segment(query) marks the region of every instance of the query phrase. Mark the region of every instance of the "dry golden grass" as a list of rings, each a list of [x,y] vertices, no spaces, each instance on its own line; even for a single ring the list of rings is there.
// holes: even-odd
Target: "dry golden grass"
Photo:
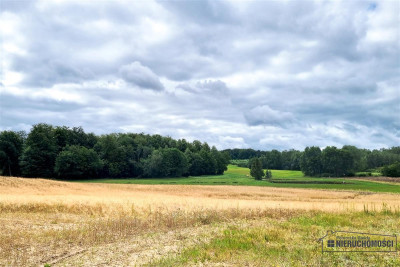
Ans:
[[[0,210],[9,209],[21,210],[38,209],[45,204],[44,210],[53,209],[67,209],[69,213],[77,209],[77,213],[90,212],[86,207],[90,206],[97,213],[105,214],[112,213],[115,208],[122,209],[128,213],[133,207],[137,209],[150,207],[155,208],[166,208],[190,210],[202,208],[207,209],[258,208],[276,208],[331,211],[356,210],[363,210],[365,205],[378,210],[385,204],[387,208],[400,209],[400,195],[396,194],[364,192],[282,188],[278,188],[247,186],[212,186],[190,185],[131,185],[109,184],[93,184],[73,183],[36,179],[10,178],[0,177]]]
[[[159,185],[80,184],[39,179],[31,179],[0,177],[0,265],[19,266],[35,266],[46,263],[55,263],[99,245],[104,245],[152,232],[165,232],[170,230],[211,224],[217,222],[227,222],[257,218],[290,218],[304,212],[325,211],[336,212],[364,210],[367,205],[369,210],[389,209],[398,212],[400,205],[400,195],[390,194],[280,188],[236,186]]]

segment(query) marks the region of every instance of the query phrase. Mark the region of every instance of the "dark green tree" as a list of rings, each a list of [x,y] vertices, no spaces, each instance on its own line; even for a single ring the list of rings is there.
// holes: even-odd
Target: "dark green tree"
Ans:
[[[188,149],[189,145],[187,141],[184,139],[179,139],[177,142],[177,147],[180,151],[185,152],[186,152],[186,149]]]
[[[57,148],[57,153],[61,152],[69,143],[70,145],[70,130],[68,127],[64,126],[56,126],[54,129],[54,135],[55,141]]]
[[[24,140],[24,133],[22,132],[19,133],[11,131],[4,131],[0,133],[0,170],[2,175],[11,176],[17,176],[21,174],[20,170],[19,161],[22,153]]]
[[[195,152],[200,152],[200,151],[202,148],[202,143],[200,141],[196,140],[195,139],[192,143],[192,151]]]
[[[164,171],[163,176],[168,177],[177,177],[181,176],[186,173],[187,173],[189,166],[189,164],[186,157],[185,158],[185,154],[176,148],[167,148],[162,150],[162,164]]]
[[[367,168],[367,152],[369,152],[365,149],[360,149],[354,146],[346,145],[342,147],[343,152],[344,151],[346,151],[351,155],[352,159],[352,163],[351,170],[356,171],[365,171]]]
[[[227,166],[229,163],[229,158],[228,154],[225,154],[218,151],[214,145],[211,150],[211,153],[215,159],[216,163],[215,168],[215,174],[221,175],[222,174],[227,170]]]
[[[54,128],[50,125],[41,123],[34,125],[31,131],[28,135],[21,159],[21,167],[22,175],[29,177],[52,177],[53,175],[55,161],[57,154],[57,146],[55,137],[54,132]]]
[[[321,149],[318,147],[312,146],[314,147],[306,147],[302,155],[300,165],[301,163],[301,170],[305,175],[312,176],[317,176],[321,174],[322,167],[321,156]]]
[[[38,124],[33,127],[26,140],[21,157],[16,156],[17,160],[10,159],[13,151],[9,149],[9,143],[0,141],[0,165],[3,175],[8,165],[8,173],[16,174],[18,170],[14,171],[13,168],[17,168],[19,164],[15,166],[10,163],[19,161],[23,175],[31,177],[51,177],[55,175],[62,177],[100,176],[105,177],[163,177],[211,174],[222,174],[227,168],[230,159],[214,147],[211,150],[208,144],[197,141],[190,143],[183,139],[177,141],[171,138],[158,135],[147,135],[142,133],[116,134],[109,134],[98,137],[92,133],[87,134],[81,127],[55,127],[45,124]],[[103,167],[99,174],[90,169],[86,173],[83,167],[88,165],[80,165],[71,158],[75,155],[78,159],[93,156],[92,148],[100,158]],[[57,155],[61,155],[57,161],[57,168],[55,164]],[[84,164],[88,162],[81,160]]]
[[[188,171],[188,175],[195,176],[199,176],[204,174],[205,168],[205,164],[206,164],[202,157],[198,154],[200,153],[196,153],[192,152],[189,148],[185,150],[185,155],[188,161],[189,167]]]
[[[57,148],[58,152],[62,151],[67,145],[74,145],[83,146],[89,148],[93,148],[97,141],[97,137],[92,133],[88,133],[90,134],[85,133],[82,127],[73,127],[72,129],[66,126],[56,126],[54,129],[54,135],[56,140]]]
[[[264,175],[264,172],[262,168],[261,163],[259,159],[260,158],[255,158],[252,162],[251,168],[250,171],[250,175],[256,179],[254,180],[261,180]]]
[[[209,151],[209,147],[208,146],[208,150],[206,146],[206,148],[202,148],[199,153],[199,154],[202,159],[204,163],[203,175],[204,174],[208,175],[212,175],[216,174],[216,168],[217,162],[213,154]]]
[[[122,152],[121,158],[123,167],[120,175],[123,177],[134,177],[138,176],[142,174],[142,167],[139,161],[136,160],[137,153],[136,148],[136,144],[134,138],[131,134],[119,134],[117,140],[119,148]],[[152,150],[146,155],[146,157],[150,154]]]
[[[281,168],[285,170],[300,170],[300,166],[301,154],[303,154],[299,151],[295,150],[291,149],[293,150],[286,150],[281,152]]]
[[[100,137],[97,143],[94,148],[100,157],[104,164],[102,174],[102,176],[111,177],[123,177],[124,172],[129,168],[128,163],[126,160],[126,156],[124,150],[120,145],[118,141],[118,134],[107,134],[109,135],[104,135]]]
[[[93,149],[89,149],[85,147],[81,146],[74,146],[68,146],[57,156],[55,164],[55,172],[58,177],[63,178],[73,179],[86,178],[94,178],[98,176],[102,168],[102,162],[97,154]]]
[[[353,160],[351,155],[349,151],[345,150],[340,150],[333,146],[328,146],[322,151],[321,155],[323,170],[324,173],[337,177],[341,176],[345,176],[351,169],[353,165]]]
[[[163,164],[163,156],[161,151],[159,150],[154,150],[151,155],[148,158],[140,160],[143,167],[143,176],[146,177],[163,177],[165,173],[165,170]]]
[[[175,148],[166,148],[153,151],[152,155],[147,159],[143,160],[144,171],[143,175],[146,177],[178,177],[183,175],[188,172],[189,164],[186,157],[184,153],[179,150]]]

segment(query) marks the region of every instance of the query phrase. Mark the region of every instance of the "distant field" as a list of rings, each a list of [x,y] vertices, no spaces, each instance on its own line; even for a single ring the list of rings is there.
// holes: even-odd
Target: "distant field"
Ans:
[[[237,185],[260,186],[292,188],[305,188],[324,189],[347,190],[360,190],[376,192],[385,192],[400,193],[400,185],[395,183],[384,183],[372,181],[344,178],[326,178],[304,177],[302,171],[280,170],[272,170],[272,177],[277,183],[265,181],[257,181],[249,175],[249,169],[236,166],[237,165],[229,165],[227,171],[222,175],[172,178],[152,178],[140,179],[136,178],[124,179],[107,179],[81,180],[77,182],[98,183],[135,184],[169,184],[192,185]]]
[[[243,186],[207,185],[147,185],[62,182],[42,179],[29,179],[9,177],[0,177],[0,266],[82,266],[303,266],[400,266],[400,253],[346,253],[322,254],[317,240],[329,230],[341,230],[400,235],[400,198],[399,194],[365,192]]]

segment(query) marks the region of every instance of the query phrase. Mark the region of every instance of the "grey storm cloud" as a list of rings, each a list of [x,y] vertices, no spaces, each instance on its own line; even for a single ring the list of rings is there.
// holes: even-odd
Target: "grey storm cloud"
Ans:
[[[149,89],[159,91],[163,90],[164,88],[163,84],[160,81],[158,76],[152,72],[149,68],[144,66],[139,62],[136,61],[130,64],[122,66],[119,71],[123,79],[129,83],[133,84],[145,89]]]
[[[284,125],[293,122],[294,118],[293,114],[289,112],[281,111],[272,109],[272,108],[267,105],[261,105],[263,106],[258,106],[253,108],[247,112],[245,114],[246,121],[251,125]]]
[[[398,145],[400,141],[400,78],[399,57],[400,7],[396,1],[126,1],[6,1],[1,2],[0,19],[2,44],[0,82],[0,129],[29,129],[29,125],[40,122],[78,126],[97,133],[128,131],[165,134],[173,137],[207,141],[220,148],[232,147],[275,148],[283,149],[294,148],[302,149],[309,145],[325,146],[350,144],[370,148]]]

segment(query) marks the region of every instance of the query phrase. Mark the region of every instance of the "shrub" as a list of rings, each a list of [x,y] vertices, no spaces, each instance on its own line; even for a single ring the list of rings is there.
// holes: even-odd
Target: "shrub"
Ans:
[[[265,175],[266,179],[270,179],[268,180],[272,179],[272,174],[270,170],[266,170]]]
[[[382,168],[382,172],[383,176],[394,177],[400,177],[400,162],[395,163],[390,165],[387,165]]]

